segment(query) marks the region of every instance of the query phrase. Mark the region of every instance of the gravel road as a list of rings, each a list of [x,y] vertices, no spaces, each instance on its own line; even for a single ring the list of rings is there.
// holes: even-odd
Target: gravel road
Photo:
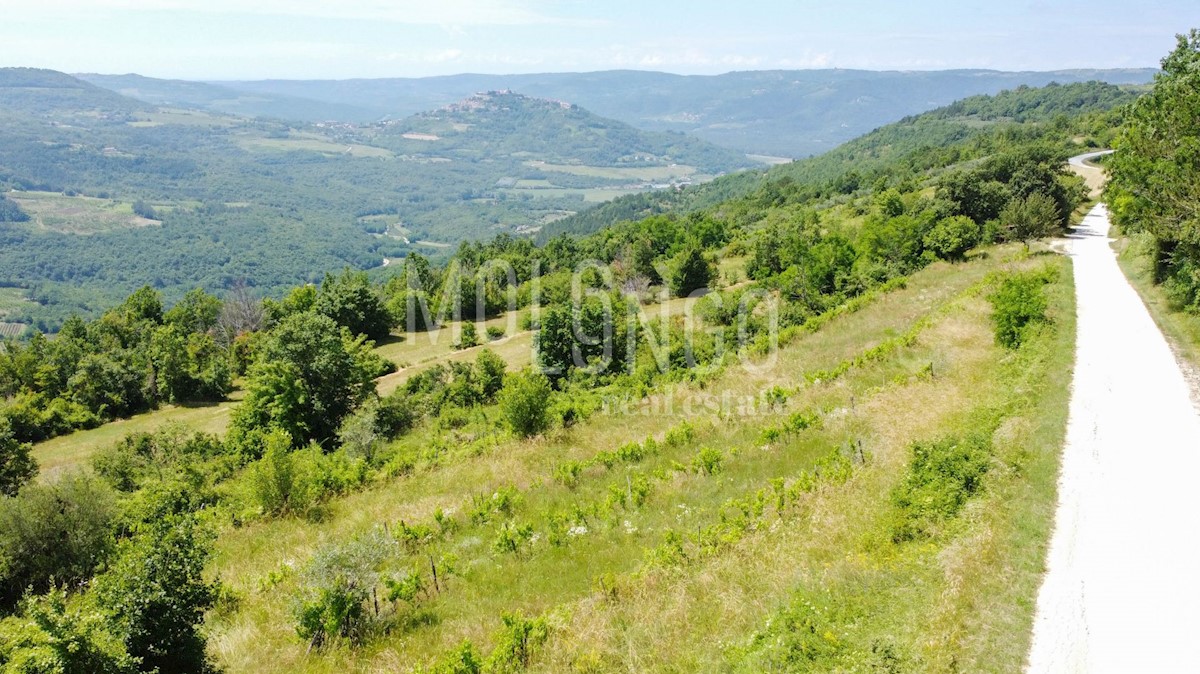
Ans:
[[[1200,672],[1200,453],[1200,423],[1181,367],[1140,299],[1121,272],[1107,238],[1109,219],[1103,204],[1091,211],[1067,245],[1074,262],[1078,319],[1076,361],[1067,433],[1059,481],[1059,499],[1043,584],[1039,593],[1028,670],[1031,674],[1170,672]]]

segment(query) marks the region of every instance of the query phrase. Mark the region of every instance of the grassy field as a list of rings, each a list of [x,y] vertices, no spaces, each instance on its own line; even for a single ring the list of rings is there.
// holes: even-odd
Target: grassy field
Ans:
[[[60,193],[12,191],[8,195],[32,218],[27,224],[42,230],[60,233],[88,235],[122,229],[159,225],[157,221],[139,217],[132,212],[132,203],[113,200],[79,196],[68,197]]]
[[[210,127],[231,127],[241,122],[237,118],[193,110],[173,108],[160,108],[155,111],[147,114],[141,119],[127,123],[132,127],[145,128],[167,125],[176,125]]]
[[[390,151],[382,148],[358,144],[339,144],[317,135],[298,132],[293,132],[289,138],[247,138],[240,141],[242,146],[248,150],[288,152],[293,151],[308,151],[331,155],[347,155],[366,158],[389,158],[395,155]]]
[[[518,187],[501,189],[500,191],[515,195],[528,195],[538,198],[582,198],[585,203],[602,203],[619,197],[644,191],[641,187],[636,189],[616,188],[575,188],[535,187],[529,188]]]
[[[5,317],[20,310],[24,304],[29,301],[27,293],[24,288],[6,287],[0,287],[0,319]]]
[[[536,671],[761,671],[750,640],[790,606],[814,606],[834,660],[811,660],[809,670],[865,671],[886,659],[898,671],[1015,671],[1023,661],[1054,501],[1054,483],[1065,418],[1073,339],[1073,311],[1068,260],[1047,255],[1026,258],[1011,246],[957,267],[940,263],[915,275],[908,284],[795,340],[772,361],[732,366],[704,384],[669,386],[626,409],[617,405],[575,426],[532,441],[426,425],[399,441],[420,457],[410,474],[388,479],[330,504],[318,522],[287,518],[224,529],[213,569],[239,598],[235,610],[209,620],[210,647],[228,671],[406,671],[470,640],[487,653],[503,611],[547,616],[551,636],[534,661]],[[387,524],[429,522],[439,508],[458,525],[412,553],[410,563],[453,555],[455,571],[403,626],[359,649],[336,646],[312,652],[295,635],[289,613],[298,569],[319,548]],[[931,539],[899,545],[888,536],[891,508],[887,493],[905,474],[910,442],[982,429],[991,435],[995,451],[984,490],[949,527]],[[1045,264],[1060,268],[1050,294],[1054,326],[1017,354],[994,345],[983,286],[991,273]],[[509,489],[517,496],[509,521],[534,527],[534,539],[516,555],[493,550],[504,518],[478,523],[463,517],[475,497]],[[815,469],[820,483],[787,510],[769,506],[738,530],[729,499],[751,499],[778,477],[790,485]],[[554,479],[556,468],[647,437],[658,439],[657,450],[636,463],[588,467],[571,486]],[[585,525],[562,546],[549,543],[555,517],[594,506]],[[681,535],[680,561],[666,565],[644,563],[670,531]],[[796,412],[816,415],[807,431],[768,434]],[[691,470],[703,448],[717,451],[719,470]],[[753,404],[767,390],[780,390],[787,404],[769,410]],[[705,548],[697,534],[715,527],[724,532],[718,544]],[[841,477],[824,476],[831,451],[845,470]],[[641,503],[620,498],[636,484],[646,488]]]
[[[527,165],[543,171],[558,172],[582,176],[635,181],[668,181],[672,179],[694,177],[699,180],[696,167],[683,165],[656,166],[650,167],[610,167],[555,164],[539,161],[529,161]]]

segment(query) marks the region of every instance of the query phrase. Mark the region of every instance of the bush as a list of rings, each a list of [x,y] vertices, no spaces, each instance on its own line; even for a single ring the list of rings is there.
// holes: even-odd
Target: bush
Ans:
[[[673,295],[680,297],[685,297],[698,290],[707,288],[716,274],[716,268],[704,256],[702,248],[694,246],[682,251],[673,264],[670,274],[669,284]]]
[[[362,643],[369,636],[371,628],[376,625],[376,617],[367,612],[367,604],[380,582],[379,570],[382,564],[396,553],[398,544],[383,532],[376,529],[345,544],[326,547],[317,552],[302,573],[299,595],[293,609],[297,634],[317,648],[330,642],[343,639],[353,643]]]
[[[924,237],[924,244],[926,248],[942,259],[953,261],[960,261],[964,259],[967,251],[979,244],[982,232],[980,226],[968,217],[964,216],[952,216],[938,221]]]
[[[453,349],[460,350],[470,348],[480,344],[477,331],[475,324],[469,321],[465,321],[461,323],[460,334],[458,338],[452,345]]]
[[[489,341],[494,341],[502,338],[506,335],[504,329],[497,326],[489,326],[486,330],[486,334]]]
[[[1032,329],[1047,320],[1046,313],[1048,303],[1042,287],[1050,280],[1046,272],[1026,272],[1006,276],[989,298],[993,306],[992,320],[997,342],[1004,347],[1012,349],[1018,348],[1025,340]]]
[[[116,674],[133,674],[139,671],[135,661],[129,655],[120,639],[110,632],[104,615],[85,603],[68,603],[65,590],[57,589],[43,597],[29,598],[23,604],[21,615],[0,622],[0,670],[7,673]]]
[[[903,482],[894,489],[891,499],[897,513],[892,535],[897,543],[934,533],[940,524],[955,516],[970,498],[982,488],[984,475],[990,466],[990,445],[986,438],[978,435],[965,438],[949,438],[933,442],[916,443],[912,447],[913,458]]]
[[[413,398],[403,390],[398,390],[380,400],[376,418],[376,429],[378,433],[389,440],[395,439],[412,428],[420,417],[420,411]]]
[[[284,431],[274,431],[266,436],[264,456],[248,469],[253,499],[265,514],[276,515],[305,511],[314,499],[308,477],[305,473],[305,467],[291,454],[291,440]]]
[[[489,349],[483,349],[475,361],[475,372],[482,397],[485,402],[493,402],[503,386],[507,367],[507,363],[499,356]]]
[[[109,558],[114,546],[113,524],[117,513],[114,495],[103,483],[80,474],[70,474],[51,484],[31,484],[23,488],[16,497],[0,498],[0,603],[7,607],[12,607],[28,587],[39,593],[48,590],[53,582],[73,586],[89,579],[97,568]]]
[[[200,632],[205,612],[213,606],[217,593],[217,585],[206,580],[203,573],[215,535],[199,525],[194,514],[168,516],[148,523],[130,539],[121,544],[116,561],[108,571],[97,578],[95,584],[97,602],[109,615],[111,622],[117,626],[129,655],[140,659],[144,671],[177,672],[211,672],[215,669],[207,659],[204,638]]]
[[[367,475],[365,461],[352,458],[343,452],[324,453],[319,445],[312,444],[302,450],[290,450],[290,438],[281,431],[274,431],[266,436],[266,450],[263,457],[252,465],[247,472],[252,499],[264,514],[275,516],[289,514],[307,514],[318,504],[331,496],[344,494],[365,481]]]
[[[9,496],[15,496],[19,489],[36,475],[38,469],[36,463],[30,454],[32,448],[30,444],[17,441],[6,418],[0,417],[0,495]]]
[[[509,376],[499,396],[500,406],[512,430],[523,438],[539,434],[546,429],[548,425],[551,390],[549,382],[544,375],[532,370],[525,371]]]
[[[692,462],[696,472],[706,475],[712,475],[720,472],[724,456],[720,451],[712,448],[702,448]]]
[[[549,636],[549,627],[544,617],[530,620],[519,614],[503,614],[503,627],[497,639],[497,645],[485,663],[484,671],[494,674],[516,674],[526,671],[530,666],[539,648],[545,643]]]
[[[1062,221],[1057,205],[1051,197],[1040,192],[1035,192],[1024,198],[1015,198],[1007,204],[1000,214],[1000,219],[1008,240],[1023,242],[1027,247],[1030,240],[1049,236],[1060,229]]]

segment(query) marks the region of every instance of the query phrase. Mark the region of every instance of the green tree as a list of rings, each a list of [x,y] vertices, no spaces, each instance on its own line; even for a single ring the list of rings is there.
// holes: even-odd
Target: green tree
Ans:
[[[0,495],[7,496],[15,496],[19,489],[36,475],[38,469],[37,464],[30,454],[32,448],[30,444],[20,442],[14,437],[10,424],[6,418],[0,416]]]
[[[199,632],[205,613],[215,602],[217,586],[204,578],[204,566],[209,558],[214,535],[199,524],[194,514],[174,514],[143,523],[133,537],[121,543],[111,568],[95,579],[95,591],[98,603],[109,615],[129,654],[140,659],[143,670],[166,672],[208,672],[216,670],[206,656],[204,636]]]
[[[926,248],[942,259],[953,261],[960,261],[965,259],[967,251],[979,244],[982,233],[981,227],[967,216],[952,216],[938,221],[924,237],[924,244]]]
[[[1001,211],[1000,222],[1008,240],[1021,241],[1028,248],[1030,240],[1047,237],[1059,230],[1061,223],[1057,208],[1052,198],[1042,192],[1035,192],[1024,198],[1015,198]]]
[[[313,310],[330,318],[356,335],[364,335],[373,340],[381,340],[389,335],[394,320],[385,306],[381,294],[370,282],[365,272],[358,272],[347,269],[340,275],[326,274],[314,301]]]
[[[504,415],[513,431],[523,437],[533,436],[545,430],[548,426],[551,391],[549,382],[544,375],[532,370],[526,370],[509,376],[499,395],[499,402]]]
[[[124,314],[129,320],[136,322],[147,322],[160,325],[163,321],[163,308],[161,296],[158,292],[149,286],[144,286],[131,295],[120,308],[120,312]]]
[[[221,300],[198,288],[190,291],[174,306],[163,316],[166,323],[176,326],[185,333],[206,333],[216,328],[223,308]]]
[[[703,250],[697,246],[691,246],[680,253],[672,267],[669,281],[671,290],[676,296],[685,297],[698,290],[707,288],[716,274],[715,267],[704,257]]]
[[[268,429],[278,428],[287,432],[296,447],[315,441],[323,443],[333,438],[345,417],[374,391],[374,377],[381,375],[379,358],[372,353],[370,343],[353,338],[330,318],[313,312],[290,315],[279,324],[261,346],[257,360],[250,370],[246,398],[235,411],[231,423],[231,444],[254,454],[261,452],[261,438]]]
[[[1156,244],[1156,280],[1165,283],[1169,295],[1175,304],[1195,310],[1200,306],[1200,30],[1194,29],[1187,34],[1177,36],[1176,48],[1162,60],[1162,71],[1156,76],[1152,90],[1132,104],[1114,144],[1116,151],[1110,162],[1111,178],[1105,194],[1116,223],[1128,232],[1149,232]]]

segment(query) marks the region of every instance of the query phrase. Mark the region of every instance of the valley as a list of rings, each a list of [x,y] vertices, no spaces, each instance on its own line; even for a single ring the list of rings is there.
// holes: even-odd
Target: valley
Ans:
[[[997,672],[1188,671],[1196,586],[1187,569],[1188,483],[1200,421],[1187,361],[1200,355],[1200,252],[1195,148],[1200,146],[1200,28],[1178,38],[1159,69],[868,71],[842,67],[681,75],[632,70],[374,79],[167,79],[0,67],[0,674],[334,673],[483,674],[642,672]],[[446,8],[416,8],[368,26],[379,7],[298,5],[295,41],[262,58],[295,59],[306,29],[358,28],[363,44],[407,21],[447,41],[506,34],[612,34],[611,26],[555,8],[473,4],[471,21],[445,25]],[[280,9],[255,9],[237,30],[262,31]],[[183,9],[199,29],[227,10]],[[330,43],[315,51],[331,64],[353,50]]]

